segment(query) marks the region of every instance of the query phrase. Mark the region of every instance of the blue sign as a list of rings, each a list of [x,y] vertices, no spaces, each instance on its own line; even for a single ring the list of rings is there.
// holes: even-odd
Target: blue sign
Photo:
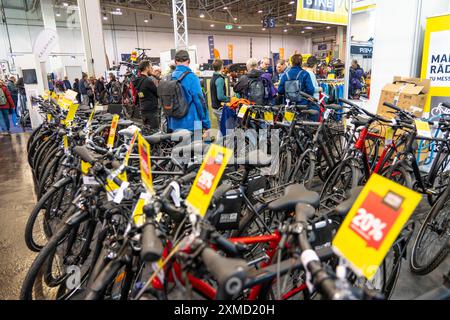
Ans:
[[[331,12],[335,12],[335,0],[303,0],[303,8],[315,10],[326,11]]]
[[[373,51],[373,47],[369,46],[364,46],[352,45],[351,48],[351,54],[356,55],[362,55],[370,57],[372,57]]]
[[[276,22],[275,17],[268,17],[264,19],[263,20],[263,27],[266,28],[275,28],[276,26]]]
[[[208,40],[210,55],[210,59],[214,59],[214,51],[215,45],[214,40],[214,36],[208,36]]]

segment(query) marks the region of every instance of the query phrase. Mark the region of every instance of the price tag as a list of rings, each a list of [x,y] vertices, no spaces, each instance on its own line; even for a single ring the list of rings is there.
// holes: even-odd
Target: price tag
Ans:
[[[108,138],[107,145],[108,148],[113,148],[114,146],[115,137],[119,120],[120,118],[118,114],[114,115],[112,120]]]
[[[249,107],[248,105],[242,105],[242,106],[239,111],[238,116],[238,118],[242,118],[241,119],[245,117],[246,114]]]
[[[131,55],[130,60],[133,62],[137,61],[137,57],[138,55],[136,51],[132,51]]]
[[[253,119],[256,119],[257,114],[256,111],[253,111],[251,115],[252,120]]]
[[[293,112],[287,111],[286,113],[285,111],[284,118],[283,122],[289,124],[291,124],[293,121],[295,117],[295,113]]]
[[[273,125],[274,123],[274,116],[272,112],[264,112],[264,120],[268,122],[269,124]]]
[[[125,167],[128,166],[129,161],[135,142],[136,142],[139,131],[140,130],[136,129],[129,146],[124,158],[123,164]],[[126,170],[123,171],[118,177],[123,181],[128,181],[127,176]]]
[[[432,138],[431,131],[428,122],[423,121],[419,120],[415,120],[415,123],[418,135],[421,136],[429,138]]]
[[[64,98],[69,101],[74,102],[75,102],[78,94],[76,94],[78,93],[72,90],[67,90],[65,93]]]
[[[47,122],[51,123],[49,122],[51,122],[53,118],[51,114],[47,114]]]
[[[346,259],[350,264],[354,272],[360,276],[364,275],[368,280],[372,279],[396,238],[422,198],[420,194],[374,173],[357,199],[333,240],[333,248],[335,252]]]
[[[65,120],[65,123],[66,127],[70,127],[74,119],[79,106],[78,104],[71,104],[69,108],[69,110]]]
[[[83,175],[88,175],[89,171],[89,170],[92,166],[92,165],[82,160],[81,161],[81,170]]]
[[[141,178],[144,186],[149,194],[154,194],[153,184],[152,179],[152,172],[150,154],[150,145],[141,134],[138,134],[138,144],[140,163]]]
[[[86,125],[86,129],[89,129],[91,127],[92,123],[95,113],[95,108],[94,108],[91,113],[87,123]]]
[[[44,91],[44,92],[43,96],[42,96],[44,100],[48,100],[50,98],[50,94],[51,95],[49,90],[48,90]]]
[[[392,144],[393,140],[394,131],[392,127],[388,127],[386,128],[385,139],[385,146]]]
[[[214,144],[210,148],[197,175],[186,201],[188,207],[197,214],[203,217],[206,213],[214,193],[221,178],[227,164],[232,154],[232,151],[224,147]]]
[[[323,116],[324,120],[328,120],[329,117],[331,113],[331,109],[326,109],[326,111],[325,111]]]
[[[67,135],[64,135],[63,138],[63,145],[65,154],[68,154],[69,149],[69,145]]]
[[[146,218],[144,214],[143,209],[149,196],[147,193],[142,193],[136,205],[132,214],[132,219],[135,225],[139,227],[140,226],[144,225],[145,221],[145,217]]]

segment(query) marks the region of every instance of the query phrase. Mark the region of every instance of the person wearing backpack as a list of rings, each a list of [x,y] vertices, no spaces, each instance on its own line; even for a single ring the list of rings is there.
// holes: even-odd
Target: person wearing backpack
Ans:
[[[147,130],[151,132],[155,132],[159,130],[160,125],[160,121],[158,103],[158,99],[157,88],[154,82],[152,75],[153,70],[149,60],[142,60],[139,65],[140,76],[135,80],[133,84],[136,89],[138,96],[138,100],[140,107],[140,111],[143,122]]]
[[[2,130],[2,134],[5,135],[10,135],[10,126],[9,113],[15,109],[15,107],[14,102],[10,93],[7,87],[3,81],[0,81],[0,126]]]
[[[271,80],[271,75],[263,70],[258,70],[258,61],[252,58],[247,61],[247,75],[242,76],[233,88],[235,93],[237,93],[239,98],[244,98],[249,100],[257,105],[267,105],[271,103],[276,96],[277,92]]]
[[[82,78],[79,83],[79,91],[81,98],[81,105],[86,106],[90,105],[89,104],[89,98],[88,91],[90,88],[90,86],[88,82],[88,76],[86,73],[82,73]]]
[[[199,78],[195,75],[189,67],[190,63],[189,53],[184,50],[180,50],[175,55],[176,68],[171,77],[167,77],[160,82],[158,89],[159,103],[164,113],[167,118],[169,131],[188,130],[192,132],[202,130],[206,131],[203,136],[208,136],[208,132],[211,127],[208,108],[206,104],[205,98],[201,87]]]
[[[121,103],[122,94],[122,90],[120,82],[118,81],[113,73],[109,73],[109,82],[106,86],[107,89],[110,94],[110,103],[117,104]]]
[[[303,60],[302,55],[298,54],[294,54],[291,59],[292,67],[288,70],[282,75],[278,89],[279,94],[284,96],[285,100],[289,100],[290,103],[295,103],[298,105],[309,105],[307,100],[304,99],[300,94],[300,92],[303,92],[313,96],[315,92],[315,89],[310,76],[307,71],[302,69],[302,64]],[[311,116],[311,121],[319,121],[319,115],[315,116]],[[317,110],[315,106],[310,105],[310,109]]]

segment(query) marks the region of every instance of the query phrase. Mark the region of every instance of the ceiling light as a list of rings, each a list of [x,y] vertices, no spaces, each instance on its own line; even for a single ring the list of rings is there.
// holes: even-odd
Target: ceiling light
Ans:
[[[242,26],[238,26],[238,29],[242,29]]]
[[[282,31],[287,32],[288,32],[288,29],[285,29]]]
[[[145,19],[144,22],[147,23],[150,21],[147,19]]]
[[[263,10],[258,10],[258,13],[263,13]]]
[[[314,28],[310,26],[305,26],[304,29],[307,30],[311,30]]]
[[[109,19],[108,18],[105,14],[103,17],[103,21],[104,19],[105,21]]]
[[[236,21],[239,19],[236,17],[234,17],[233,20]]]
[[[212,24],[211,23],[210,27],[214,27],[216,25]]]
[[[290,13],[289,12],[288,17],[292,17],[292,13]]]
[[[328,26],[327,25],[326,29],[330,29],[332,27]]]
[[[64,2],[61,4],[65,7],[68,7],[70,5],[66,2]]]
[[[267,28],[262,28],[262,31],[265,31],[266,29]]]
[[[303,34],[306,32],[303,30],[300,32]]]
[[[228,7],[226,5],[224,8],[223,6],[223,10],[228,10]]]
[[[116,8],[117,11],[121,11],[121,8]]]
[[[199,16],[201,18],[205,18],[205,16],[202,12]]]
[[[291,24],[289,22],[285,24],[288,26]]]
[[[290,1],[289,4],[294,4],[296,2],[294,1]]]
[[[56,14],[57,17],[60,17],[61,15],[60,11],[59,13],[58,11]]]

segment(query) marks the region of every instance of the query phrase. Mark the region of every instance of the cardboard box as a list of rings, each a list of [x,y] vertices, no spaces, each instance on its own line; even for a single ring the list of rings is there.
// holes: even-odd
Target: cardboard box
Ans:
[[[406,111],[411,112],[421,118],[426,103],[427,97],[430,87],[430,79],[425,79],[402,77],[397,76],[393,78],[393,83],[387,84],[383,87],[377,111],[378,114],[388,118],[392,118],[395,116],[387,111],[391,111],[393,110],[383,105],[384,102],[388,102],[396,105]]]

